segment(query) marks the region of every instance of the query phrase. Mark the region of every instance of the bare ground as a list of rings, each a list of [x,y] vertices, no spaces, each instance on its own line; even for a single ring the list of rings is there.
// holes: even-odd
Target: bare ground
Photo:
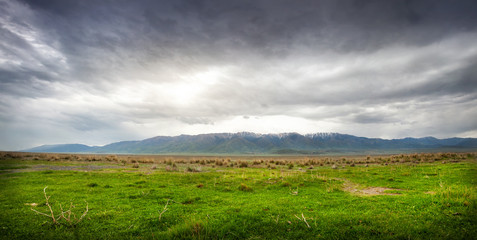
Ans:
[[[375,187],[361,188],[359,184],[348,181],[350,180],[344,179],[338,179],[344,181],[343,190],[351,193],[357,195],[364,196],[385,195],[399,195],[402,193],[392,192],[394,193],[388,192],[385,191],[404,191],[403,189],[399,189],[383,187]]]

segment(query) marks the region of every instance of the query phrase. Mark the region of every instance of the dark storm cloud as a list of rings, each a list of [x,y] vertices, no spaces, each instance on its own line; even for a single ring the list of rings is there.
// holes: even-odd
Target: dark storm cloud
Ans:
[[[429,89],[422,89],[424,93],[424,91],[431,92],[435,94],[471,94],[475,96],[477,87],[477,57],[468,62],[468,65],[462,68],[449,73],[441,77],[427,87]]]
[[[42,23],[44,28],[53,27],[62,42],[64,51],[79,55],[85,49],[98,49],[113,54],[118,54],[117,50],[126,47],[138,54],[150,54],[154,57],[177,55],[181,56],[185,53],[194,54],[194,57],[206,57],[201,55],[219,55],[219,61],[229,56],[220,56],[227,53],[227,48],[259,52],[263,54],[287,53],[294,44],[301,44],[310,49],[329,50],[341,52],[358,51],[374,51],[383,45],[395,43],[425,45],[457,32],[474,31],[477,25],[476,5],[469,1],[460,1],[458,5],[451,1],[263,1],[117,1],[113,2],[67,1],[28,1],[32,8],[46,13]],[[167,49],[172,47],[174,52]]]
[[[11,115],[1,114],[1,132],[11,135],[15,132],[5,130],[14,122],[17,128],[29,125],[34,117],[44,125],[61,127],[63,140],[69,130],[80,132],[96,132],[99,140],[106,134],[128,140],[130,135],[139,136],[182,133],[184,127],[191,133],[237,129],[259,123],[278,126],[267,130],[295,131],[293,122],[284,122],[284,118],[303,119],[310,122],[311,132],[320,130],[312,123],[329,125],[328,129],[375,136],[398,137],[411,134],[445,136],[477,134],[477,126],[465,119],[476,119],[477,61],[477,3],[473,1],[400,1],[358,0],[296,1],[280,0],[258,1],[253,0],[239,1],[178,0],[162,1],[107,1],[39,0],[11,1],[0,0],[0,108]],[[446,116],[462,113],[457,121]]]

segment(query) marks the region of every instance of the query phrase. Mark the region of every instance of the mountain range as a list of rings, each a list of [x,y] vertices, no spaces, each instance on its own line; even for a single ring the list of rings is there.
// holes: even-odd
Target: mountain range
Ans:
[[[22,151],[27,152],[75,153],[104,153],[127,154],[344,154],[383,153],[416,152],[451,151],[477,151],[477,138],[456,138],[438,139],[433,137],[392,139],[368,138],[336,133],[318,133],[301,135],[296,133],[262,134],[247,132],[237,133],[217,133],[193,135],[167,136],[159,136],[137,141],[121,141],[102,146],[89,146],[81,144],[70,144],[44,145]]]

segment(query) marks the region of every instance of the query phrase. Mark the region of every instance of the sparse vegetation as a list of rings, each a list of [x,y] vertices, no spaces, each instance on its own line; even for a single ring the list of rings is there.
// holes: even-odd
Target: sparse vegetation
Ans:
[[[476,153],[439,153],[355,156],[246,156],[149,156],[46,154],[0,152],[0,222],[0,239],[29,239],[33,237],[44,239],[136,239],[320,239],[476,239],[477,189],[475,180],[477,166]],[[38,195],[44,189],[44,196]]]

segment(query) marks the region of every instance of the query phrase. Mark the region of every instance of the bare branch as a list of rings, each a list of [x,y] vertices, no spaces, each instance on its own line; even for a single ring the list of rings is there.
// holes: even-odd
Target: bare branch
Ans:
[[[307,222],[305,217],[303,213],[301,214],[302,218],[301,218],[296,215],[294,215],[295,217],[301,221],[302,221],[306,224],[308,228],[311,228],[309,224]]]
[[[50,211],[52,220],[54,224],[55,223],[56,225],[57,221],[55,218],[54,213],[52,209],[50,204],[49,203],[49,198],[52,196],[47,196],[46,191],[47,186],[46,186],[43,191],[44,191],[44,195],[46,200],[46,204],[48,207]]]
[[[307,223],[306,218],[305,218],[303,213],[302,212],[302,217],[304,222],[305,222],[308,227],[309,229],[310,227],[311,226]]]
[[[167,211],[167,207],[170,200],[169,198],[165,206],[164,207],[163,211],[161,212],[160,213],[159,217],[159,221],[161,221],[162,215],[163,213]]]
[[[58,221],[62,219],[62,218],[66,220],[65,216],[64,215],[65,212],[64,212],[61,204],[59,204],[61,212],[57,220],[58,220]]]
[[[44,215],[48,217],[52,217],[50,215],[40,212],[32,208],[31,209],[31,210],[39,214]]]
[[[87,201],[86,204],[86,209],[82,216],[77,220],[75,215],[72,211],[72,207],[73,209],[75,207],[71,201],[70,206],[70,208],[66,211],[65,212],[61,204],[59,204],[60,210],[60,212],[56,218],[53,210],[49,202],[49,200],[51,196],[47,196],[46,191],[46,186],[43,190],[45,199],[46,201],[45,205],[49,207],[48,208],[50,212],[49,214],[38,211],[32,208],[30,209],[33,211],[38,214],[46,216],[52,219],[53,224],[59,224],[61,219],[64,219],[67,223],[72,224],[72,216],[75,221],[74,224],[78,223],[85,217],[89,210]],[[67,214],[67,216],[64,215]],[[166,206],[167,208],[167,203]]]
[[[76,223],[79,223],[86,215],[89,209],[88,208],[88,204],[86,201],[87,206],[86,204],[86,209],[82,216],[80,217]]]

